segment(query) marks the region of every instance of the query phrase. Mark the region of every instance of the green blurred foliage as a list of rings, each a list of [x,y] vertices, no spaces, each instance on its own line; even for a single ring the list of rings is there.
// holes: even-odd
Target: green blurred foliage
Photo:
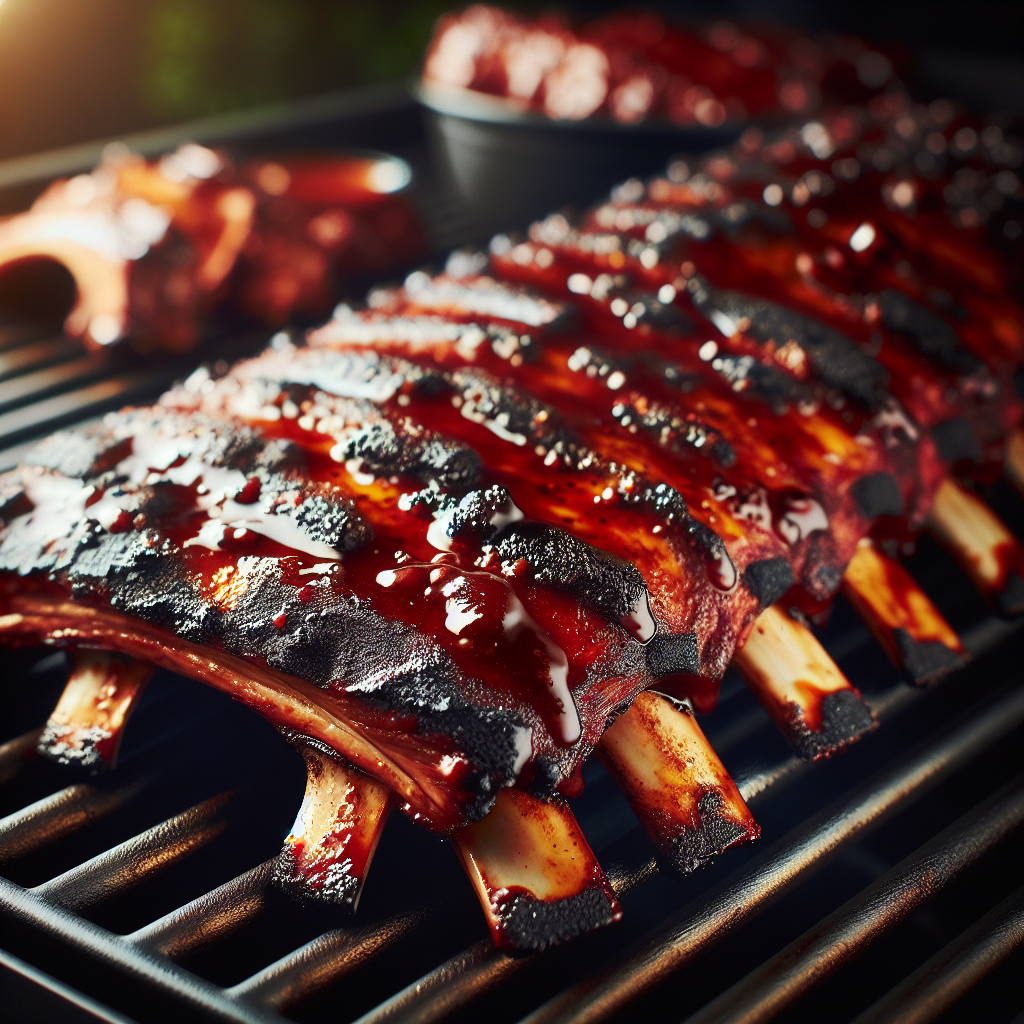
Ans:
[[[442,0],[377,0],[373,4],[346,0],[151,0],[142,65],[144,95],[154,114],[171,118],[185,118],[278,101],[327,90],[408,76],[416,71],[437,17],[453,5]]]

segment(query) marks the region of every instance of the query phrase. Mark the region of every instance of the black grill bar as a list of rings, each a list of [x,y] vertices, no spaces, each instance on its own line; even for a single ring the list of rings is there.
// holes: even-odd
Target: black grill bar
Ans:
[[[947,777],[1024,721],[1024,692],[1015,690],[942,738],[932,742],[861,787],[853,795],[815,815],[755,860],[754,864],[669,919],[662,928],[611,969],[568,990],[525,1018],[531,1024],[581,1024],[605,1020],[648,988],[668,977],[771,903],[800,880],[823,867],[834,855]]]
[[[444,901],[435,901],[389,918],[377,925],[360,929],[339,929],[326,933],[229,990],[231,995],[257,1000],[279,1008],[290,1005],[318,990],[388,949],[402,938],[425,926],[444,911]]]
[[[138,1024],[130,1018],[75,990],[23,960],[0,949],[0,968],[5,968],[56,996],[66,1003],[83,1011],[91,1017],[109,1024]]]
[[[149,875],[164,870],[220,835],[228,825],[226,812],[230,803],[230,794],[213,798],[137,835],[33,889],[34,894],[67,909],[82,910],[108,897],[112,892],[129,890]]]
[[[283,1024],[284,1019],[271,1010],[233,1000],[219,987],[177,966],[165,958],[141,952],[129,941],[48,902],[36,894],[0,877],[0,904],[11,918],[56,941],[75,952],[116,968],[132,979],[154,987],[164,1000],[168,997],[204,1019],[241,1024]]]
[[[98,790],[91,785],[82,783],[67,787],[24,808],[0,821],[0,862],[22,856],[60,837],[66,836],[95,820],[115,811],[140,790],[143,783],[135,782],[113,792]]]
[[[851,1024],[926,1024],[939,1016],[1024,942],[1024,887],[1021,887],[930,959],[880,1000],[855,1019]]]
[[[977,860],[1024,821],[1024,788],[1020,777],[973,811],[969,812],[858,895],[687,1020],[686,1024],[725,1024],[742,1020],[745,1024],[759,1024],[774,1017],[812,987],[854,957],[883,932],[891,928]]]
[[[228,936],[261,911],[264,905],[266,889],[274,863],[271,859],[233,879],[214,890],[127,936],[128,941],[142,949],[174,959]]]
[[[0,443],[13,444],[25,438],[35,436],[63,424],[105,411],[159,392],[181,374],[181,367],[176,366],[172,371],[162,367],[135,370],[107,377],[94,383],[22,406],[0,415]]]

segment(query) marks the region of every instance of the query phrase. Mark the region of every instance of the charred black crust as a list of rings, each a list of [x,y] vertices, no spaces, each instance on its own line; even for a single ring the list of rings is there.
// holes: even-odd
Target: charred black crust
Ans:
[[[742,577],[749,590],[757,598],[761,608],[766,608],[783,596],[795,582],[793,571],[788,559],[782,556],[759,560],[749,564],[743,572]]]
[[[1000,615],[1010,618],[1014,618],[1024,614],[1024,580],[1018,572],[1011,572],[1008,576],[1003,590],[993,598],[996,608]]]
[[[293,588],[280,582],[280,569],[268,559],[264,566],[252,569],[248,591],[224,618],[224,646],[234,653],[263,660],[271,667],[329,691],[339,689],[380,710],[412,718],[418,736],[441,738],[442,745],[462,751],[474,766],[462,785],[475,797],[464,810],[472,820],[487,814],[498,790],[514,781],[517,731],[527,724],[513,711],[488,709],[472,703],[464,694],[454,664],[435,642],[411,627],[380,616],[373,608],[354,599],[339,602],[329,595],[329,588],[315,589],[312,597],[303,604]],[[290,627],[281,631],[273,625],[274,617],[283,610]]]
[[[968,656],[952,650],[939,641],[916,641],[903,628],[895,628],[894,639],[900,654],[903,671],[916,685],[930,685],[963,665],[969,660]]]
[[[721,466],[728,468],[735,464],[737,457],[734,449],[717,431],[691,414],[681,414],[679,409],[653,404],[646,404],[643,412],[634,405],[623,403],[616,407],[616,413],[624,423],[634,424],[656,439],[659,445],[675,453],[694,453],[714,458]]]
[[[582,934],[604,927],[617,919],[617,908],[611,896],[601,887],[594,885],[573,896],[551,902],[539,900],[527,893],[520,892],[507,901],[498,913],[502,938],[512,952],[523,954],[537,953]]]
[[[721,811],[723,801],[720,793],[710,790],[698,801],[699,823],[696,828],[687,828],[671,839],[667,848],[662,853],[662,859],[673,872],[680,875],[687,875],[712,862],[716,857],[735,844],[756,838],[756,834],[740,824],[725,817]]]
[[[651,676],[655,680],[676,674],[698,674],[700,666],[699,650],[696,635],[692,633],[674,635],[659,633],[644,646],[644,653]]]
[[[946,462],[952,464],[965,459],[979,465],[984,460],[981,443],[973,426],[966,417],[958,417],[938,424],[930,431],[940,457]]]
[[[362,880],[348,872],[347,863],[332,864],[322,873],[317,874],[315,881],[301,871],[291,846],[285,846],[276,859],[271,875],[271,881],[280,890],[303,904],[326,904],[343,908],[349,912],[354,912],[361,892]]]
[[[380,423],[370,426],[357,434],[347,443],[345,459],[358,458],[362,460],[362,470],[379,477],[404,476],[413,478],[425,484],[436,482],[440,487],[473,486],[480,476],[480,458],[473,450],[424,430],[418,430],[407,424]]]
[[[42,440],[27,453],[24,460],[25,464],[42,467],[65,476],[80,479],[98,475],[111,468],[129,453],[131,445],[129,438],[114,438],[102,424],[94,424],[77,430],[60,431]]]
[[[861,513],[868,519],[873,519],[881,515],[898,516],[904,512],[904,503],[896,478],[886,472],[879,472],[861,477],[849,488]]]
[[[612,621],[616,621],[627,615],[647,591],[646,581],[634,565],[596,548],[558,528],[536,523],[512,525],[496,543],[495,547],[503,561],[514,562],[525,558],[537,583],[567,594],[579,603]]]
[[[73,729],[48,721],[38,742],[37,749],[39,754],[63,766],[73,766],[84,769],[93,775],[110,767],[99,751],[99,744],[110,738],[110,734],[97,727],[89,730]]]
[[[518,738],[527,725],[515,712],[481,707],[465,694],[474,684],[461,678],[451,660],[435,642],[411,627],[387,620],[354,598],[337,598],[327,577],[304,588],[308,601],[300,598],[296,587],[283,583],[278,558],[253,558],[247,572],[247,589],[230,611],[219,611],[186,572],[182,553],[166,534],[145,526],[112,533],[87,517],[88,511],[58,542],[44,546],[17,522],[7,527],[0,546],[0,571],[45,575],[68,586],[74,598],[103,603],[192,643],[208,642],[328,690],[342,688],[373,711],[408,716],[418,735],[443,748],[463,752],[473,767],[461,784],[472,796],[463,810],[471,819],[486,815],[499,789],[514,782]],[[263,484],[261,495],[273,500],[277,491],[295,491],[295,481],[279,472],[296,458],[293,446],[265,441],[255,430],[203,423],[204,431],[197,434],[198,418],[153,410],[121,414],[105,433],[92,432],[95,450],[111,451],[118,439],[114,427],[127,430],[153,422],[166,431],[169,423],[180,429],[181,454],[257,476]],[[287,510],[311,537],[346,552],[369,540],[369,528],[347,503],[335,500],[333,492],[314,492]],[[175,485],[166,481],[131,493],[131,511],[157,514],[164,503],[174,504]],[[284,611],[288,628],[278,630],[273,621]],[[107,470],[101,485],[119,486]]]
[[[888,373],[884,366],[862,352],[852,340],[833,328],[812,318],[792,311],[778,304],[738,292],[715,289],[698,275],[688,281],[688,288],[698,309],[707,314],[719,309],[735,321],[749,320],[749,335],[763,343],[771,341],[780,346],[793,339],[805,352],[818,379],[872,409],[882,406],[889,398],[887,389]]]
[[[372,528],[356,514],[348,502],[339,502],[334,496],[328,497],[322,494],[313,494],[306,498],[295,509],[291,516],[311,540],[325,544],[343,553],[356,550],[367,544],[372,538]]]
[[[976,355],[962,345],[956,331],[938,314],[917,303],[902,293],[889,288],[878,295],[877,300],[883,323],[887,328],[909,338],[918,351],[945,367],[969,373],[981,367],[982,363]]]
[[[801,709],[795,704],[790,704],[788,714],[788,738],[801,758],[810,761],[836,753],[875,727],[876,723],[872,711],[857,692],[850,688],[826,694],[821,703],[822,727],[820,731],[812,730],[807,726]]]

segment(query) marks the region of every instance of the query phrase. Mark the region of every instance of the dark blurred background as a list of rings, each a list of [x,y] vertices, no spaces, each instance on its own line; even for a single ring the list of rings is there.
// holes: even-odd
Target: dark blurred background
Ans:
[[[454,3],[437,0],[0,0],[0,159],[230,110],[288,101],[298,97],[398,78],[414,74],[436,18]],[[879,41],[899,41],[915,50],[929,91],[957,93],[969,99],[982,81],[989,96],[994,81],[1006,107],[1024,114],[1024,4],[1017,2],[823,2],[804,0],[723,3],[653,3],[642,5],[679,18],[727,17],[750,21],[772,20],[815,29],[858,33]],[[591,16],[622,5],[593,2],[558,4],[566,13]],[[517,8],[550,8],[552,4],[512,3]]]

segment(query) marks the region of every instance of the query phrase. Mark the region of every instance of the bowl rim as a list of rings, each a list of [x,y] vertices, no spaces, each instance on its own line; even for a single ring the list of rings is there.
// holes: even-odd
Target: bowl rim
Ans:
[[[646,134],[688,137],[701,136],[709,140],[737,134],[756,121],[749,118],[738,121],[727,121],[715,127],[698,124],[680,125],[663,118],[627,123],[617,121],[605,115],[592,116],[576,120],[554,118],[530,108],[525,102],[419,77],[410,82],[410,91],[415,100],[435,113],[478,122],[553,131],[616,134],[624,136]]]

